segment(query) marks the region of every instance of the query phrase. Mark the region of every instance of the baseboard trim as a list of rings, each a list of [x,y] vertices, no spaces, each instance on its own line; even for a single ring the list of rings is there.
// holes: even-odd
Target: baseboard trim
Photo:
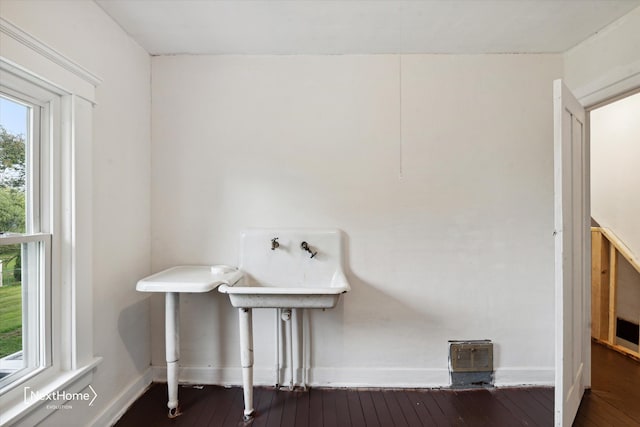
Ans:
[[[554,386],[555,380],[555,370],[552,368],[502,368],[496,370],[494,378],[496,387],[534,386]]]
[[[309,385],[319,387],[331,387],[394,388],[428,388],[447,387],[449,383],[449,373],[447,369],[401,368],[335,368],[317,367],[309,370]]]
[[[222,368],[204,367],[186,367],[180,366],[178,384],[191,384],[234,386],[242,384],[242,373],[241,368],[233,367]],[[254,367],[254,384],[260,386],[271,386],[275,385],[276,376],[275,369]],[[166,366],[152,366],[152,378],[153,382],[167,382]]]
[[[97,427],[114,425],[124,414],[135,401],[145,392],[152,382],[153,378],[152,376],[153,372],[152,368],[149,368],[139,377],[128,384],[120,394],[116,396],[98,416],[91,421],[90,425]]]
[[[309,369],[307,377],[307,385],[314,387],[350,387],[373,388],[436,388],[449,387],[450,382],[448,369],[400,368],[340,368],[317,367]],[[233,386],[242,384],[241,368],[181,367],[179,373],[179,384],[195,384]],[[554,386],[554,370],[550,368],[502,368],[495,371],[495,386],[500,387],[523,386]],[[273,386],[275,382],[275,369],[256,367],[254,371],[254,384],[258,386]],[[152,377],[154,382],[166,382],[166,366],[152,366],[153,373]],[[300,371],[296,370],[297,379],[301,378]]]

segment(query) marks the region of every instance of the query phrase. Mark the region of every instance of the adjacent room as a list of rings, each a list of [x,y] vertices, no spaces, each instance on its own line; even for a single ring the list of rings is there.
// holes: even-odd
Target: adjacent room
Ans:
[[[308,0],[0,0],[0,426],[244,425],[410,425],[612,425],[639,425],[640,355],[637,327],[640,322],[640,181],[636,165],[640,163],[640,0],[424,0],[414,1]]]

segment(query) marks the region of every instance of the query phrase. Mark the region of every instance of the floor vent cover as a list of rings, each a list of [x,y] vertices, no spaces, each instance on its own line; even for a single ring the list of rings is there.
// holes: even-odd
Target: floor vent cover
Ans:
[[[449,367],[452,387],[462,388],[491,386],[493,383],[493,345],[490,340],[473,340],[471,341],[449,341]]]

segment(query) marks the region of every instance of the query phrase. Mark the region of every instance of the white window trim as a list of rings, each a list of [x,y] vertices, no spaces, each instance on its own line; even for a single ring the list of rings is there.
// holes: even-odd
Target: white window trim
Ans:
[[[93,355],[92,226],[92,150],[92,110],[94,106],[95,87],[101,80],[4,19],[0,18],[0,82],[5,86],[20,91],[20,80],[41,88],[40,100],[51,105],[49,139],[43,146],[57,148],[49,153],[51,173],[54,184],[49,199],[52,211],[43,214],[44,218],[52,218],[49,231],[52,235],[52,290],[51,319],[53,348],[58,349],[53,355],[53,364],[17,381],[15,386],[0,396],[0,425],[22,424],[33,425],[56,412],[45,408],[47,405],[64,403],[23,398],[25,388],[36,390],[42,395],[58,391],[79,392],[91,383],[93,372],[102,359]]]

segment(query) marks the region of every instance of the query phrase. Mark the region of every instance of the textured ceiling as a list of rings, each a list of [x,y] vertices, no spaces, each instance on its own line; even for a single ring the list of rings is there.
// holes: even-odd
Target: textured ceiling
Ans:
[[[95,0],[128,33],[151,54],[345,54],[398,53],[546,53],[563,52],[597,32],[604,27],[640,5],[640,0],[418,0],[411,1],[307,0],[278,1],[274,0],[243,1],[198,0]]]

